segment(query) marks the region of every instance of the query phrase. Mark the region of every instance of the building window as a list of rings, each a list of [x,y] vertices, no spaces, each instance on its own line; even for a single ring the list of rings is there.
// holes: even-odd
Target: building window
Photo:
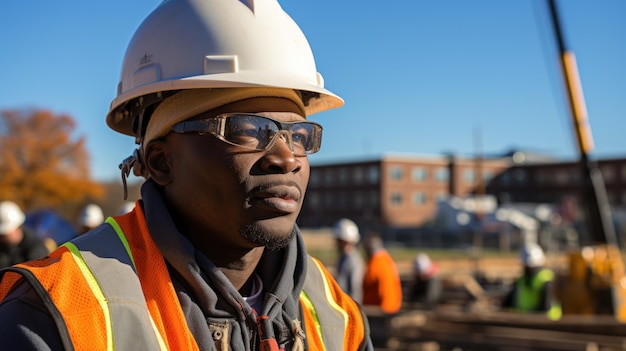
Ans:
[[[390,176],[392,180],[402,180],[403,176],[403,170],[402,168],[398,166],[395,166],[390,169]]]
[[[468,183],[471,183],[475,181],[475,173],[473,169],[465,169],[463,172],[463,180]]]
[[[338,208],[342,210],[346,210],[348,207],[348,196],[347,192],[343,191],[339,192],[338,191],[337,197],[338,195]]]
[[[342,167],[338,169],[338,181],[340,185],[344,185],[348,183],[348,179],[349,173],[347,168],[346,167]]]
[[[368,179],[370,184],[375,184],[379,183],[379,179],[380,175],[379,172],[379,168],[376,166],[370,166],[368,170]]]
[[[413,194],[413,200],[414,204],[418,205],[422,205],[426,203],[427,198],[425,193],[423,192],[418,192]]]
[[[362,184],[364,181],[365,176],[363,167],[355,167],[353,170],[353,175],[352,173],[354,183],[358,185],[358,184]]]
[[[582,184],[582,175],[580,170],[578,169],[573,169],[569,172],[571,172],[571,184],[569,185],[578,185]]]
[[[615,172],[614,168],[610,165],[606,165],[600,167],[603,178],[607,183],[612,183],[615,178]]]
[[[569,184],[570,179],[569,172],[566,170],[560,169],[562,170],[558,170],[555,174],[555,180],[557,184],[562,186],[563,185]]]
[[[334,173],[334,169],[330,168],[327,168],[324,174],[324,185],[327,186],[331,186],[336,183],[335,182]]]
[[[365,194],[359,191],[358,191],[354,193],[353,199],[353,203],[354,209],[361,209],[365,207]]]
[[[373,190],[375,191],[371,191],[369,195],[369,203],[372,208],[376,208],[379,207],[379,201],[380,197],[378,191]]]
[[[391,204],[394,205],[398,206],[402,204],[403,200],[403,198],[402,194],[398,192],[395,192],[391,194]]]
[[[421,167],[416,167],[412,169],[412,177],[413,181],[418,182],[423,182],[427,180],[427,172],[425,168]]]
[[[320,194],[316,192],[309,192],[308,191],[307,196],[308,203],[311,209],[316,209],[320,207],[321,200],[320,199]]]
[[[322,174],[321,169],[316,169],[311,171],[309,181],[309,186],[314,187],[315,187],[320,184],[320,179]]]
[[[323,203],[324,201],[324,207],[327,209],[333,209],[334,207],[334,202],[333,195],[335,195],[331,192],[328,192],[324,194]]]
[[[525,170],[523,169],[515,169],[513,174],[515,181],[516,184],[521,185],[525,184],[527,179],[527,175]]]
[[[449,179],[449,170],[446,168],[438,168],[435,172],[435,179],[439,182],[447,182]]]
[[[535,182],[540,185],[543,184],[547,183],[547,179],[546,172],[543,170],[538,170],[535,174]]]

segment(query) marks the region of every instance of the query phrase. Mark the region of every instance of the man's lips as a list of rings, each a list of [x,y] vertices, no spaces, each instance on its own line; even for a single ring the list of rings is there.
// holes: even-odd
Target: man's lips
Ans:
[[[275,186],[264,187],[253,192],[251,198],[251,205],[259,204],[281,213],[291,213],[299,211],[299,200],[301,196],[301,192],[296,186],[284,185],[273,185]]]

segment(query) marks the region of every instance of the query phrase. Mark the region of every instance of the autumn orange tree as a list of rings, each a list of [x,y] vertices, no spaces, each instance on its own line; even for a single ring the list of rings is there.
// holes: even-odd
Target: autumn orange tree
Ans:
[[[72,213],[87,200],[97,199],[103,196],[103,187],[90,177],[89,159],[84,137],[73,138],[72,134],[75,128],[75,120],[66,114],[57,115],[47,110],[2,110],[0,114],[0,200],[13,200],[26,210],[41,208],[54,208],[62,214]]]

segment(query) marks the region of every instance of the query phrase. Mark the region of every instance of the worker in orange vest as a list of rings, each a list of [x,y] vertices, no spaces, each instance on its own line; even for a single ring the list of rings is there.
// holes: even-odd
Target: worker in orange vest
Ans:
[[[100,226],[66,243],[45,258],[0,270],[0,338],[3,350],[259,350],[266,351],[343,350],[373,350],[367,319],[356,302],[343,292],[325,267],[308,254],[296,221],[302,206],[309,177],[309,155],[320,150],[322,126],[306,118],[315,113],[343,105],[342,99],[324,88],[306,37],[275,0],[170,0],[162,2],[140,25],[127,48],[117,92],[106,119],[109,128],[133,137],[139,146],[120,166],[124,183],[130,172],[146,178],[141,189],[141,198],[129,213],[107,218]]]
[[[383,312],[390,314],[396,313],[400,310],[402,303],[402,288],[399,273],[395,262],[384,247],[382,239],[378,234],[370,234],[365,239],[364,246],[367,258],[367,263],[365,275],[363,281],[363,305],[372,305],[379,306]]]

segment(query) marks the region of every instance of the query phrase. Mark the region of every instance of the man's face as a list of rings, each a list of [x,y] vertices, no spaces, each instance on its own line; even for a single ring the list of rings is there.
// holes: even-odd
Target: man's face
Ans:
[[[302,205],[309,176],[309,165],[307,157],[295,157],[283,139],[278,141],[268,150],[252,151],[224,142],[214,136],[195,133],[170,133],[164,139],[162,153],[166,171],[163,176],[154,177],[164,188],[165,197],[179,229],[202,251],[219,249],[226,250],[244,250],[257,246],[264,246],[270,249],[284,247],[291,239],[295,222]],[[287,100],[274,98],[257,98],[234,103],[213,111],[210,115],[233,112],[247,112],[259,114],[282,122],[301,121],[306,119],[293,111],[298,111],[293,103]]]
[[[20,244],[23,238],[23,232],[20,226],[17,228],[9,232],[0,234],[0,245],[3,246],[7,247],[16,246]]]

